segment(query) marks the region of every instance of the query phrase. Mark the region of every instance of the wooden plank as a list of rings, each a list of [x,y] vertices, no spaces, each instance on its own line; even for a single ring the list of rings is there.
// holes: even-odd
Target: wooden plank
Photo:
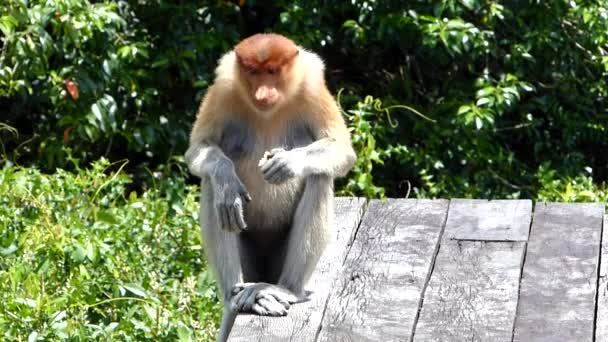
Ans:
[[[356,236],[353,246],[348,254],[343,272],[332,290],[323,321],[319,337],[320,341],[403,341],[409,339],[421,300],[421,295],[428,278],[447,214],[448,202],[444,200],[407,200],[371,201]]]
[[[480,340],[497,341],[510,340],[516,311],[521,267],[531,218],[531,201],[525,200],[452,200],[450,204],[446,226],[436,263],[425,296],[424,301],[414,336],[415,340],[464,341],[476,341]]]
[[[355,198],[336,198],[336,220],[337,232],[334,240],[330,242],[319,262],[316,269],[307,286],[307,290],[313,291],[310,301],[293,305],[285,317],[263,317],[252,315],[239,315],[231,332],[229,341],[313,341],[320,326],[324,308],[329,294],[331,285],[339,273],[349,245],[359,224],[363,214],[364,200]]]
[[[602,233],[600,268],[597,295],[597,307],[596,330],[595,337],[596,341],[608,341],[608,216],[604,214]]]
[[[495,200],[455,199],[450,202],[450,209],[444,237],[448,239],[469,240],[500,241],[527,241],[531,221],[532,201],[528,200]]]
[[[419,341],[510,341],[517,304],[519,281],[525,246],[525,242],[505,242],[459,241],[443,239],[431,278],[427,288],[419,320],[415,331],[414,340]]]
[[[517,319],[514,329],[514,341],[593,341],[595,300],[601,228],[604,210],[604,204],[590,204],[538,203],[535,208],[534,219],[524,265]]]

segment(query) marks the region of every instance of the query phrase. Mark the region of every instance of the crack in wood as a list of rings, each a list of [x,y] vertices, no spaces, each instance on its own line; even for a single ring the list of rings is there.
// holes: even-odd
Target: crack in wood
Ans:
[[[418,307],[414,321],[409,341],[413,342],[415,337],[416,329],[420,316],[421,311],[424,303],[424,297],[434,269],[438,253],[439,253],[441,244],[447,222],[449,214],[449,210],[451,201],[450,200],[446,209],[446,213],[445,217],[435,248],[432,259],[431,264],[424,283],[419,302]]]

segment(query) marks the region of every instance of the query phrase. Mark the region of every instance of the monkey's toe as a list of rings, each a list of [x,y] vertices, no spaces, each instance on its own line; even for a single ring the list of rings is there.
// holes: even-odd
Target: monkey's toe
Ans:
[[[251,312],[258,315],[267,316],[283,316],[287,315],[287,308],[280,303],[276,299],[269,297],[263,297],[257,299],[251,308]]]
[[[247,312],[267,316],[282,316],[287,314],[287,310],[291,307],[291,304],[297,302],[298,298],[288,290],[276,285],[264,283],[239,283],[234,285],[231,291],[232,298],[230,304],[233,309],[240,312]]]

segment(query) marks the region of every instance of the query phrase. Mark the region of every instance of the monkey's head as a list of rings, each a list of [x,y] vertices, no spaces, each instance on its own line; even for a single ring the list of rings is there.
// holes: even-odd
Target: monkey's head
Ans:
[[[294,79],[294,67],[299,51],[295,43],[286,37],[276,34],[256,34],[240,42],[234,49],[238,65],[239,73],[242,78],[248,96],[258,111],[262,113],[272,113],[293,94],[294,90],[298,86],[298,82]]]

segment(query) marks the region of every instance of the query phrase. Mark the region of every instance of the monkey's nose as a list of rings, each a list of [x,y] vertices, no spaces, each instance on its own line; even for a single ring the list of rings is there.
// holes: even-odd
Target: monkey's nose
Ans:
[[[278,93],[277,89],[273,87],[261,86],[256,91],[254,95],[255,100],[261,104],[267,104],[265,105],[273,104],[278,98]]]

